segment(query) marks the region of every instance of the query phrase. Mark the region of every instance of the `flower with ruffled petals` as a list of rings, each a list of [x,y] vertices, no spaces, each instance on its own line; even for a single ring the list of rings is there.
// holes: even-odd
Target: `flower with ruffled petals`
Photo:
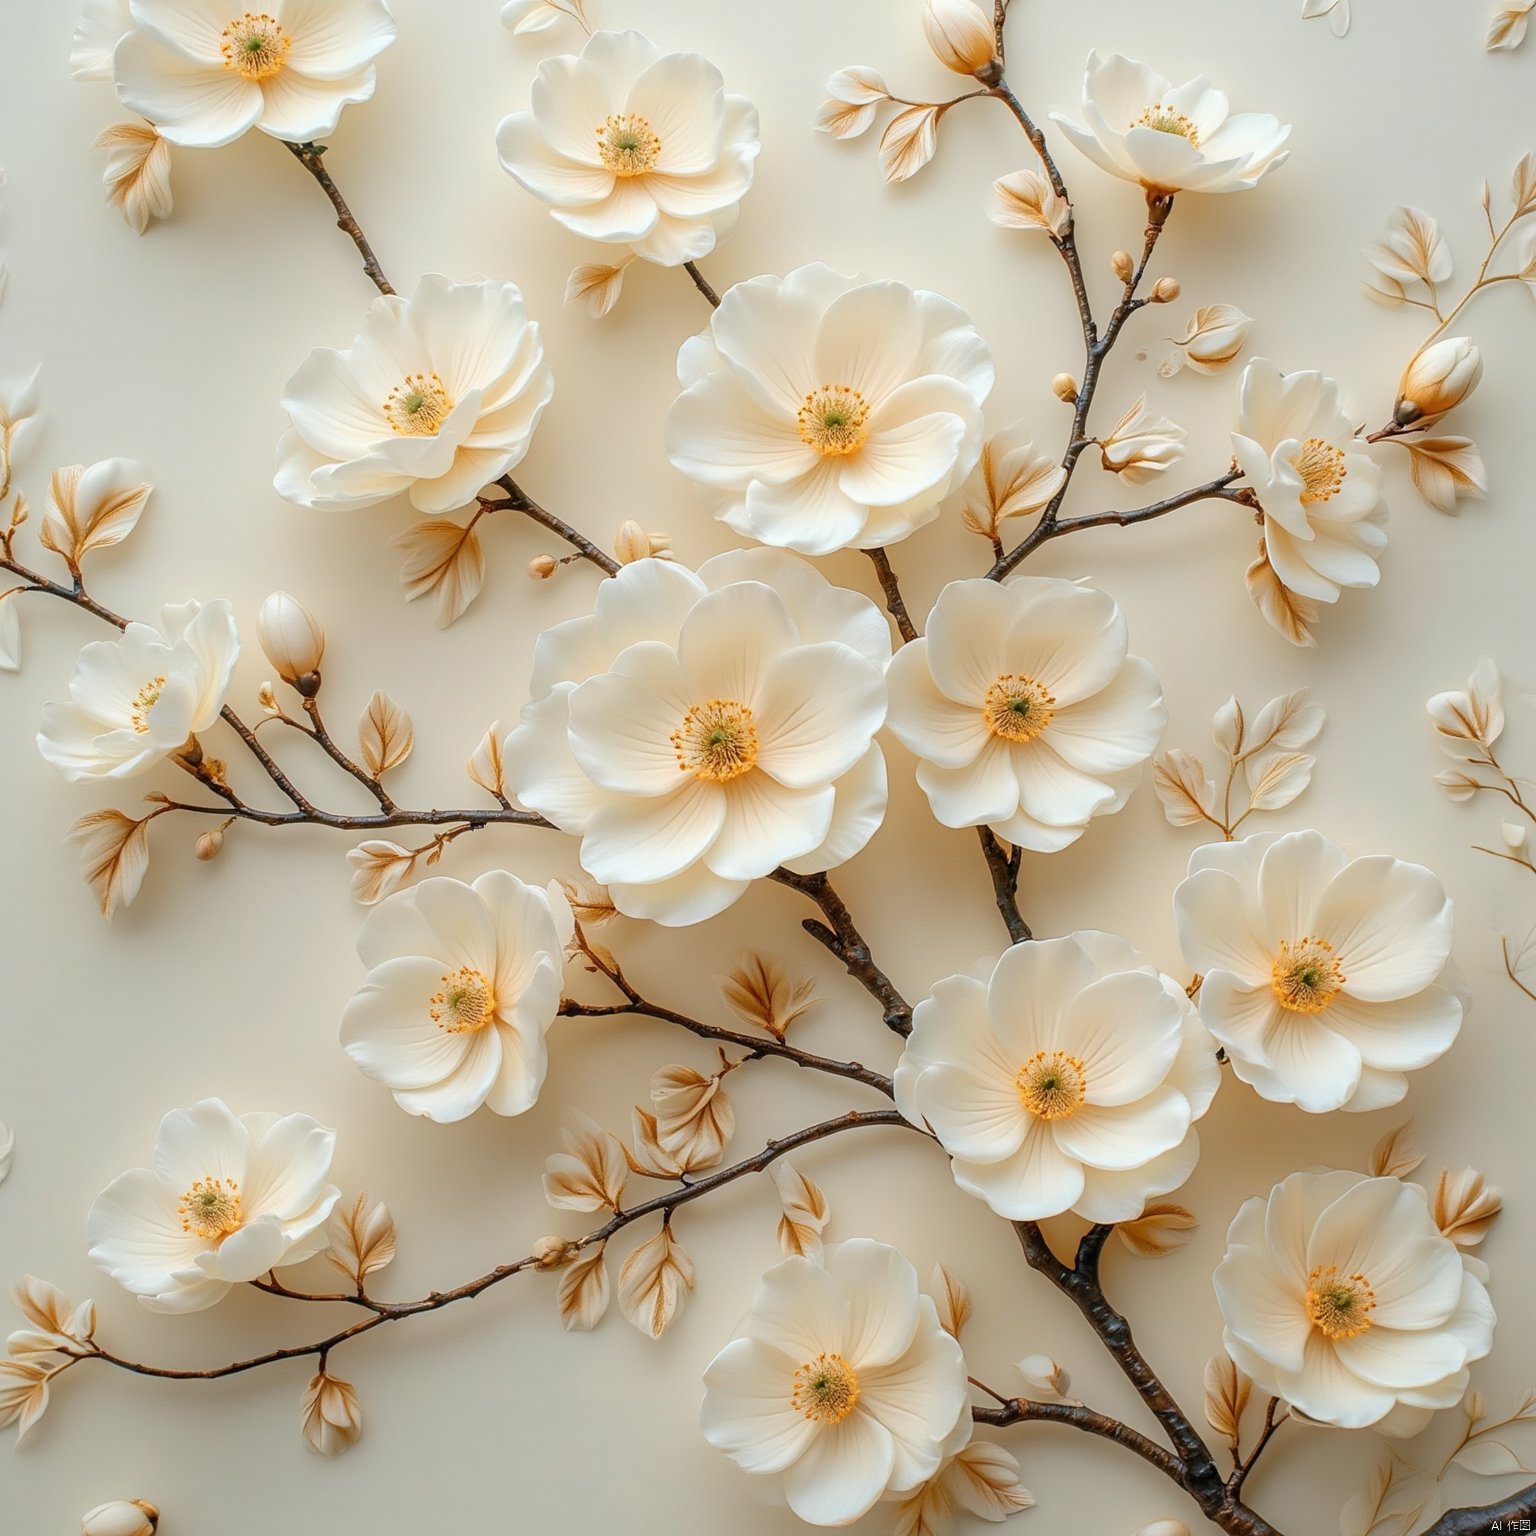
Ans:
[[[87,1220],[91,1259],[155,1312],[193,1312],[216,1304],[233,1286],[258,1279],[270,1270],[302,1262],[327,1248],[327,1220],[340,1192],[328,1182],[336,1134],[305,1115],[250,1114],[237,1117],[216,1097],[166,1115],[159,1127],[153,1169],[135,1169],[119,1177],[98,1197]]]
[[[569,903],[500,870],[480,876],[473,884],[438,877],[388,897],[369,913],[357,944],[369,975],[342,1015],[341,1041],[364,1074],[390,1088],[402,1109],[443,1123],[463,1119],[484,1104],[500,1115],[519,1115],[534,1105],[547,1072],[546,1032],[556,1017],[562,993],[564,947],[573,932]]]
[[[128,0],[129,28],[112,53],[112,71],[120,101],[159,128],[163,137],[176,144],[210,147],[230,143],[253,127],[288,142],[307,143],[334,133],[343,107],[372,97],[376,81],[375,60],[394,40],[397,30],[386,0],[261,0],[270,9],[235,13],[229,0]],[[76,39],[76,73],[94,74],[91,38],[112,22],[111,7],[94,7],[102,14],[85,18]]]
[[[1489,1354],[1495,1318],[1484,1284],[1466,1268],[1457,1247],[1436,1229],[1423,1191],[1394,1178],[1370,1178],[1349,1171],[1294,1173],[1263,1198],[1244,1203],[1229,1229],[1227,1254],[1214,1274],[1228,1354],[1263,1392],[1279,1396],[1310,1419],[1347,1428],[1377,1425],[1402,1409],[1429,1410],[1454,1406],[1467,1391],[1469,1363]]]
[[[1051,115],[1068,139],[1091,161],[1114,176],[1143,185],[1151,195],[1170,196],[1182,192],[1224,193],[1253,187],[1288,158],[1287,142],[1292,129],[1266,113],[1231,114],[1227,97],[1202,76],[1177,87],[1146,65],[1116,54],[1103,59],[1095,50],[1089,55],[1084,82],[1082,109],[1085,127],[1055,112]]]
[[[758,277],[728,289],[706,332],[683,345],[677,373],[683,390],[666,418],[667,453],[674,465],[703,488],[712,514],[750,538],[814,555],[893,543],[937,517],[942,501],[963,483],[980,456],[984,432],[981,408],[995,381],[991,356],[963,310],[937,295],[896,282],[844,277],[818,262],[779,277]]]
[[[673,267],[708,254],[735,221],[740,200],[751,187],[760,144],[756,109],[744,97],[726,94],[720,70],[696,53],[666,53],[637,31],[593,34],[580,55],[545,59],[532,86],[532,110],[503,119],[496,141],[503,169],[550,207],[554,219],[577,234],[599,241],[627,245],[646,260]]]
[[[589,874],[608,885],[619,910],[670,925],[692,924],[720,912],[780,863],[799,874],[828,870],[857,854],[882,822],[886,803],[886,764],[873,738],[886,713],[882,669],[891,656],[888,624],[868,598],[834,587],[804,562],[779,552],[758,549],[719,555],[692,573],[675,562],[649,558],[628,564],[598,588],[595,614],[555,626],[538,638],[529,705],[503,747],[507,784],[521,802],[583,840],[581,859]]]
[[[1464,1004],[1448,971],[1452,939],[1452,905],[1432,871],[1384,855],[1354,858],[1314,831],[1278,836],[1267,834],[1199,847],[1191,857],[1188,877],[1175,892],[1175,913],[1185,960],[1204,976],[1198,1003],[1206,1026],[1226,1050],[1236,1075],[1266,1098],[1314,1112],[1374,1110],[1400,1101],[1407,1089],[1405,1073],[1428,1065],[1447,1051],[1460,1029]]]
[[[224,600],[201,604],[194,602],[164,608],[161,628],[131,622],[117,640],[92,642],[82,649],[70,679],[71,702],[45,704],[37,742],[42,755],[70,781],[136,776],[187,745],[190,737],[211,727],[218,719],[240,651],[232,607]]]
[[[701,1422],[706,1439],[749,1473],[783,1476],[788,1505],[803,1521],[822,1526],[850,1525],[884,1496],[912,1490],[936,1474],[961,1418],[970,1419],[964,1359],[956,1341],[942,1329],[932,1299],[919,1293],[916,1270],[895,1248],[859,1238],[826,1250],[825,1267],[802,1257],[789,1258],[764,1274],[751,1313],[706,1370]]]
[[[1080,838],[1091,819],[1122,808],[1166,728],[1166,712],[1160,687],[1148,663],[1129,654],[1125,620],[1115,600],[1101,591],[1056,579],[1020,578],[1005,586],[981,578],[952,583],[942,591],[926,626],[926,637],[904,645],[889,667],[890,729],[919,759],[918,778],[940,823],[955,827],[990,825],[1011,844],[1042,852],[1058,851]]]
[[[1039,1220],[1071,1210],[1096,1223],[1139,1218],[1147,1201],[1185,1183],[1199,1158],[1199,1141],[1191,1123],[1205,1113],[1220,1081],[1215,1046],[1179,983],[1155,971],[1123,938],[1092,931],[1015,946],[1001,957],[987,982],[959,975],[940,982],[914,1012],[914,1028],[894,1078],[897,1103],[911,1123],[930,1126],[950,1156],[957,1184],[1009,1220]]]
[[[405,491],[418,511],[438,513],[456,510],[521,461],[554,388],[538,324],[528,320],[522,294],[511,282],[484,281],[457,283],[436,274],[423,277],[410,300],[384,295],[374,301],[355,344],[347,350],[316,348],[289,382],[282,404],[293,424],[279,445],[276,489],[291,502],[317,508],[373,506]]]
[[[1263,542],[1270,563],[1283,585],[1303,597],[1333,603],[1343,588],[1373,587],[1380,579],[1377,557],[1387,542],[1380,493],[1380,472],[1343,408],[1338,384],[1318,372],[1304,371],[1285,375],[1270,361],[1257,358],[1246,367],[1241,384],[1238,423],[1232,437],[1234,456],[1258,499],[1263,515]]]

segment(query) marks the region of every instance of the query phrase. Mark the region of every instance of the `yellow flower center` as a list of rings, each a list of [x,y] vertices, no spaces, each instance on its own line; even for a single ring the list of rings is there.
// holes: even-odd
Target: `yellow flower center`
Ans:
[[[159,699],[167,681],[165,675],[158,675],[138,691],[132,702],[130,717],[133,730],[140,734],[148,734],[150,730],[150,713]]]
[[[1313,437],[1304,441],[1295,461],[1295,467],[1304,482],[1300,501],[1305,505],[1328,501],[1339,493],[1346,479],[1345,452],[1320,438]]]
[[[1306,1297],[1307,1312],[1312,1323],[1327,1339],[1334,1340],[1353,1338],[1368,1331],[1373,1325],[1369,1314],[1377,1307],[1374,1291],[1362,1273],[1341,1275],[1336,1265],[1315,1268],[1309,1276]]]
[[[1149,128],[1162,133],[1183,137],[1193,146],[1198,147],[1199,135],[1194,123],[1188,116],[1164,104],[1158,104],[1147,108],[1130,126]]]
[[[238,1182],[209,1177],[195,1182],[180,1200],[179,1212],[183,1233],[195,1233],[201,1238],[216,1244],[243,1225],[242,1206]]]
[[[1009,742],[1028,742],[1040,737],[1054,716],[1055,699],[1042,684],[1030,677],[1018,674],[1001,674],[988,689],[981,709],[987,733]]]
[[[609,115],[597,131],[598,151],[603,164],[617,177],[625,179],[643,175],[655,169],[661,149],[661,142],[647,119],[637,114]]]
[[[436,371],[407,375],[402,383],[393,389],[382,408],[395,434],[407,436],[427,436],[436,434],[456,406]]]
[[[1049,1121],[1070,1117],[1080,1109],[1086,1098],[1086,1071],[1082,1060],[1061,1050],[1036,1052],[1019,1071],[1016,1082],[1020,1098],[1027,1111],[1041,1119]]]
[[[282,70],[292,44],[291,37],[275,18],[265,13],[246,12],[224,27],[220,44],[225,69],[238,73],[250,81],[259,82],[275,76]]]
[[[1281,1007],[1289,1011],[1307,1014],[1321,1013],[1328,1007],[1344,984],[1345,978],[1332,945],[1326,940],[1306,936],[1293,943],[1282,941],[1281,951],[1272,968],[1272,990]]]
[[[727,782],[751,771],[756,765],[759,754],[759,740],[750,707],[732,700],[713,699],[689,709],[680,728],[670,738],[680,767],[699,779],[719,783]]]
[[[844,1358],[836,1353],[823,1353],[796,1369],[792,1393],[792,1408],[807,1418],[825,1425],[835,1425],[843,1421],[856,1407],[860,1394],[857,1374]]]
[[[801,439],[825,457],[842,457],[852,455],[860,449],[868,437],[867,424],[871,409],[860,392],[846,384],[826,385],[807,395],[796,419]]]
[[[443,1032],[458,1034],[476,1032],[492,1022],[495,1014],[495,998],[489,981],[480,970],[462,967],[441,977],[440,989],[429,998],[430,1017]]]

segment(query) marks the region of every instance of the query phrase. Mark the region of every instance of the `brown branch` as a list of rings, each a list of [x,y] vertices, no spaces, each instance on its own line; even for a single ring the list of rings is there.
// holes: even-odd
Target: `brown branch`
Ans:
[[[720,296],[706,278],[694,261],[684,262],[684,269],[688,274],[696,287],[712,308],[718,308],[721,302]]]
[[[367,238],[340,191],[322,161],[324,148],[313,143],[301,144],[288,143],[286,147],[317,182],[331,203],[337,215],[337,226],[351,238],[362,258],[365,272],[382,295],[393,295],[395,291],[388,281]]]
[[[1498,1521],[1505,1532],[1520,1529],[1518,1522],[1536,1520],[1536,1484],[1532,1484],[1497,1503],[1476,1507],[1461,1507],[1447,1511],[1432,1525],[1423,1532],[1421,1536],[1488,1536]]]
[[[1226,1484],[1229,1495],[1235,1498],[1241,1491],[1244,1483],[1266,1449],[1280,1425],[1288,1420],[1289,1414],[1279,1415],[1280,1398],[1271,1396],[1266,1407],[1263,1429],[1257,1442],[1247,1458],[1238,1462]]]
[[[397,806],[378,778],[350,757],[332,738],[324,725],[316,697],[303,697],[303,707],[311,722],[311,727],[307,733],[314,739],[334,762],[365,787],[377,802],[382,813],[389,814],[396,810]]]
[[[976,828],[984,857],[991,875],[996,906],[1014,944],[1033,939],[1032,931],[1020,912],[1017,899],[1017,888],[1022,859],[1022,849],[1015,847],[1005,855],[1001,843],[988,826]]]
[[[533,521],[566,541],[584,558],[611,576],[617,574],[621,568],[620,563],[597,546],[583,534],[540,505],[520,487],[509,473],[494,482],[505,491],[510,499],[505,502],[494,502],[487,504],[497,510],[513,510],[523,513]]]
[[[887,610],[895,621],[903,642],[909,642],[918,638],[918,632],[908,613],[897,576],[892,567],[886,549],[876,546],[864,551],[872,561],[885,597]]]
[[[1113,1442],[1132,1452],[1182,1486],[1183,1466],[1179,1460],[1142,1434],[1118,1420],[1080,1405],[1042,1402],[1023,1399],[1008,1399],[999,1407],[973,1406],[972,1417],[975,1422],[1001,1427],[1026,1422],[1059,1423]]]

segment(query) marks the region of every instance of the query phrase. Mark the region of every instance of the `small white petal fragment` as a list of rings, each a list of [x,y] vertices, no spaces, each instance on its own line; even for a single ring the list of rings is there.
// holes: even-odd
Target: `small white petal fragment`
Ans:
[[[1117,1224],[1115,1233],[1131,1252],[1140,1257],[1152,1258],[1164,1256],[1184,1246],[1189,1239],[1189,1234],[1198,1224],[1197,1218],[1185,1208],[1177,1204],[1167,1202],[1150,1204],[1137,1220]]]
[[[780,1248],[785,1255],[819,1259],[823,1250],[822,1234],[830,1218],[830,1209],[825,1195],[818,1185],[802,1174],[786,1160],[779,1160],[768,1170],[780,1197],[782,1212],[777,1231]]]
[[[1481,756],[1498,741],[1505,724],[1502,679],[1495,663],[1485,658],[1477,664],[1464,691],[1452,691],[1436,695],[1428,701],[1427,708],[1438,735],[1440,744],[1450,755],[1461,758]]]
[[[1280,634],[1297,647],[1315,647],[1316,641],[1311,627],[1320,617],[1318,602],[1288,589],[1276,573],[1261,542],[1258,557],[1246,568],[1245,581],[1249,596],[1263,617]]]
[[[171,145],[151,123],[115,124],[102,132],[94,146],[109,153],[103,175],[107,200],[118,209],[128,226],[143,235],[152,220],[167,218],[173,209],[171,182]]]
[[[354,1446],[362,1433],[362,1414],[356,1391],[351,1384],[323,1371],[312,1378],[301,1399],[301,1433],[310,1449],[328,1458],[334,1458]]]
[[[353,1281],[361,1292],[369,1275],[388,1266],[396,1256],[397,1238],[395,1223],[387,1207],[381,1202],[370,1203],[367,1193],[361,1192],[351,1206],[337,1205],[330,1217],[328,1262]]]
[[[1184,1522],[1176,1519],[1165,1519],[1153,1522],[1139,1529],[1133,1536],[1191,1536],[1189,1528]],[[1347,6],[1347,0],[1343,2]]]
[[[1334,36],[1342,38],[1347,34],[1351,23],[1350,0],[1303,0],[1302,15],[1303,19],[1312,19],[1327,16]]]
[[[596,1327],[606,1313],[610,1302],[610,1284],[605,1258],[605,1245],[599,1244],[578,1259],[562,1273],[558,1291],[558,1306],[563,1327],[568,1331],[589,1331]]]
[[[0,1119],[0,1184],[4,1183],[10,1174],[14,1160],[15,1135],[3,1119]]]
[[[693,1261],[674,1237],[669,1223],[629,1255],[621,1268],[617,1292],[620,1309],[632,1324],[653,1339],[659,1339],[680,1309],[687,1294],[694,1289],[695,1275]]]
[[[148,866],[148,818],[135,820],[111,808],[81,816],[72,826],[68,838],[80,849],[84,876],[96,895],[103,917],[111,918],[120,908],[132,903],[138,893]]]
[[[377,690],[370,699],[359,721],[359,742],[363,761],[375,778],[404,762],[414,746],[414,732],[410,715],[385,692]]]
[[[1249,806],[1254,810],[1277,810],[1291,804],[1310,784],[1316,758],[1309,753],[1287,752],[1269,758],[1254,778]]]
[[[14,672],[20,669],[22,656],[22,642],[19,604],[16,600],[17,593],[15,589],[0,595],[0,671]]]
[[[937,131],[942,109],[936,106],[912,106],[898,113],[887,126],[880,141],[879,156],[881,171],[887,183],[907,180],[931,160],[937,149]]]
[[[627,1163],[622,1146],[618,1139],[585,1116],[577,1116],[573,1125],[561,1132],[564,1151],[551,1154],[546,1161],[543,1181],[546,1198],[554,1208],[593,1211],[605,1208],[616,1212],[627,1180]]]
[[[456,622],[474,601],[484,584],[485,560],[479,537],[473,527],[465,527],[441,518],[419,523],[390,542],[405,553],[398,578],[409,602],[430,595],[435,598],[437,627],[445,628]]]
[[[16,1425],[18,1430],[17,1441],[18,1445],[45,1413],[49,1402],[49,1369],[31,1361],[8,1361],[0,1361],[0,1429]]]
[[[573,19],[590,34],[592,27],[586,13],[585,0],[507,0],[501,11],[502,23],[516,36],[540,32],[550,27],[563,17]]]
[[[568,278],[564,295],[566,304],[580,304],[592,319],[601,319],[611,311],[621,296],[625,272],[633,256],[618,264],[586,264],[573,269]]]

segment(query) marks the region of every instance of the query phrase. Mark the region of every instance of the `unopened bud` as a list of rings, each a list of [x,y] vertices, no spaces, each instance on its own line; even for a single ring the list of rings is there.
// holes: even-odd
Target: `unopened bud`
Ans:
[[[276,716],[281,713],[281,709],[277,701],[273,684],[269,681],[263,681],[258,691],[258,702],[263,711],[270,716]]]
[[[992,23],[971,0],[923,0],[923,28],[929,47],[940,63],[956,73],[981,77],[984,73],[995,74],[995,36]]]
[[[195,856],[200,861],[207,862],[216,858],[223,850],[225,839],[225,832],[223,826],[202,834],[197,840],[195,846]]]
[[[263,604],[258,617],[258,636],[262,649],[280,677],[306,697],[313,697],[320,686],[319,672],[325,651],[325,635],[318,622],[305,606],[289,594],[279,591],[270,595]]]
[[[1052,381],[1052,392],[1062,401],[1075,404],[1079,393],[1079,387],[1076,380],[1068,373],[1059,373]]]
[[[1442,338],[1424,349],[1408,365],[1399,387],[1399,398],[1393,415],[1401,427],[1441,416],[1465,400],[1476,388],[1482,377],[1483,363],[1479,349],[1466,337]]]
[[[1038,1354],[1028,1356],[1018,1362],[1018,1369],[1025,1382],[1031,1389],[1047,1395],[1064,1396],[1070,1389],[1070,1378],[1067,1372],[1048,1356]]]
[[[1509,822],[1501,822],[1501,833],[1504,843],[1513,851],[1519,851],[1525,848],[1528,838],[1528,830],[1525,826]]]
[[[562,1236],[545,1236],[536,1241],[532,1248],[532,1256],[538,1268],[546,1271],[559,1269],[574,1261],[580,1251],[580,1244]]]
[[[1130,252],[1123,250],[1117,250],[1111,257],[1111,269],[1115,276],[1123,283],[1129,283],[1134,274],[1134,262]]]
[[[559,562],[553,557],[546,554],[534,557],[529,563],[528,568],[529,577],[536,580],[546,580],[554,576],[559,568]]]
[[[1156,1521],[1141,1528],[1134,1536],[1190,1536],[1189,1526],[1176,1518]]]
[[[158,1527],[159,1511],[154,1505],[144,1501],[114,1501],[98,1506],[82,1517],[82,1536],[152,1536]]]
[[[1181,285],[1177,279],[1172,277],[1162,277],[1154,284],[1151,294],[1152,302],[1162,304],[1174,302],[1179,298],[1182,290]]]
[[[671,541],[667,534],[647,531],[635,520],[626,520],[620,527],[616,536],[614,550],[617,558],[621,564],[628,564],[649,557],[669,557]]]

